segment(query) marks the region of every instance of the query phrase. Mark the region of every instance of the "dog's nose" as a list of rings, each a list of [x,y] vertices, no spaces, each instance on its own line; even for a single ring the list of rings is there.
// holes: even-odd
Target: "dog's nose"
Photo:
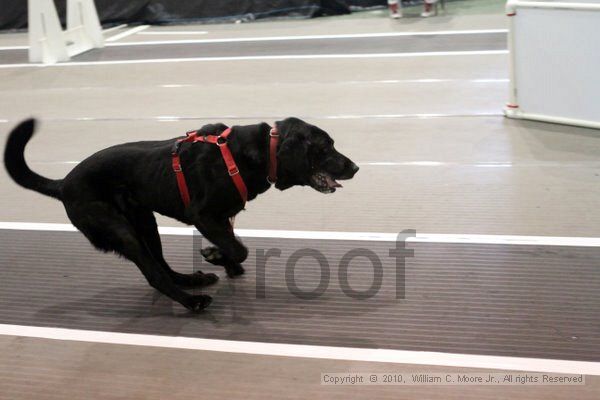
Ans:
[[[359,167],[354,163],[353,162],[351,167],[352,173],[352,175],[354,175],[359,171]]]

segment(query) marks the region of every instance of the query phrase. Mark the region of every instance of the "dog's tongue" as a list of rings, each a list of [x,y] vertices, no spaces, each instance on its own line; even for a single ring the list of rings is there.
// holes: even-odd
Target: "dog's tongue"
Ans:
[[[328,175],[326,175],[326,180],[329,188],[333,188],[342,187],[342,185]]]

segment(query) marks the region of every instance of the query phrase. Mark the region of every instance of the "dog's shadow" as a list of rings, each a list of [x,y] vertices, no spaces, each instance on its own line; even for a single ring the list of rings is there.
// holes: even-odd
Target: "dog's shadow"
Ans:
[[[52,304],[37,311],[34,317],[39,320],[54,321],[62,326],[70,328],[105,330],[115,330],[124,332],[172,334],[178,334],[185,321],[181,317],[192,315],[180,306],[151,288],[140,285],[131,286],[121,285],[93,293],[89,296],[80,296],[76,298]],[[165,318],[169,318],[169,324],[160,324]]]
[[[273,336],[272,329],[279,330],[286,326],[313,325],[342,316],[350,320],[356,319],[377,309],[395,304],[398,300],[386,299],[354,300],[337,291],[327,291],[320,296],[310,300],[298,298],[284,286],[272,286],[267,283],[262,296],[256,296],[255,281],[248,277],[232,279],[223,278],[213,287],[200,290],[189,290],[194,294],[205,293],[213,296],[214,303],[201,313],[190,313],[180,305],[154,290],[143,285],[113,287],[90,295],[51,305],[38,311],[34,317],[46,320],[60,321],[61,327],[168,335],[214,337],[244,340],[260,340],[264,337]],[[292,327],[287,338],[296,337],[296,341],[303,341],[302,328],[296,333]]]

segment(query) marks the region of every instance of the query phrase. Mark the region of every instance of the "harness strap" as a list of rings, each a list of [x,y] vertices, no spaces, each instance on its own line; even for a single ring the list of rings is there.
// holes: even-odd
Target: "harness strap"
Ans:
[[[221,134],[216,140],[216,144],[218,145],[227,168],[229,174],[241,197],[244,204],[247,202],[247,188],[242,178],[239,170],[236,164],[232,154],[227,144],[227,136],[231,133],[231,128],[229,128]]]
[[[269,145],[269,170],[267,180],[270,184],[274,184],[277,179],[277,148],[279,140],[279,133],[276,127],[272,127],[270,131],[269,136],[270,136]]]
[[[175,173],[180,194],[183,204],[187,208],[191,201],[185,177],[182,170],[179,150],[182,143],[187,142],[191,143],[200,142],[215,144],[219,147],[220,151],[228,172],[244,204],[247,202],[248,193],[247,188],[229,148],[227,139],[231,132],[231,128],[228,128],[219,135],[205,135],[199,136],[197,131],[190,131],[186,133],[186,138],[178,139],[174,144],[172,150],[172,168]],[[277,158],[276,156],[279,139],[279,134],[275,126],[270,130],[269,137],[269,168],[267,181],[272,184],[276,182],[277,178]]]
[[[198,136],[198,131],[190,131],[186,133],[186,138],[178,139],[175,143],[172,150],[172,168],[175,173],[180,194],[183,204],[187,208],[191,201],[185,177],[182,170],[179,150],[182,143],[187,142],[193,143],[198,142],[202,142],[216,144],[219,148],[229,174],[244,204],[247,202],[247,188],[241,176],[227,142],[227,138],[231,132],[231,128],[228,128],[218,136],[212,135]]]
[[[183,203],[186,209],[190,202],[190,198],[189,193],[184,175],[181,168],[181,163],[179,155],[180,154],[174,153],[172,155],[172,168],[175,173],[180,194]]]

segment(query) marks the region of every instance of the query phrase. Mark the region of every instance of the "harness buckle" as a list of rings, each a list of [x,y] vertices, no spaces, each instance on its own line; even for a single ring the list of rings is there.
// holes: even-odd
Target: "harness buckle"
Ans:
[[[239,174],[239,169],[237,167],[233,167],[235,168],[228,170],[229,176],[233,176]]]
[[[226,145],[228,141],[226,137],[220,136],[218,136],[215,143],[220,147]]]
[[[278,131],[275,129],[271,129],[269,135],[271,137],[278,137],[280,136]]]
[[[173,171],[176,172],[182,172],[182,170],[181,165],[176,165],[174,166],[173,167]]]

